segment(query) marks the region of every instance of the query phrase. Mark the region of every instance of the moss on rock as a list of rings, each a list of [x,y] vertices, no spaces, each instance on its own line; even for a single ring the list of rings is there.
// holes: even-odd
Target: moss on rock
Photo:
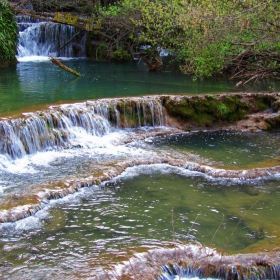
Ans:
[[[278,111],[280,108],[280,98],[277,94],[255,93],[242,94],[238,93],[234,94],[201,95],[199,96],[168,97],[163,99],[163,104],[167,110],[170,116],[177,118],[179,122],[184,123],[187,130],[190,130],[192,126],[195,127],[210,127],[216,125],[222,125],[228,123],[234,123],[244,119],[247,115],[262,112],[268,109],[274,111]],[[280,122],[277,117],[267,119],[267,129],[278,126]]]

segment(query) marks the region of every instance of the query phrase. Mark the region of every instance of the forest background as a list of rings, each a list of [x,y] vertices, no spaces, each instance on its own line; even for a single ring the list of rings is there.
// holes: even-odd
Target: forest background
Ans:
[[[204,0],[102,0],[64,0],[60,1],[56,0],[45,1],[41,0],[32,0],[10,1],[0,0],[0,64],[6,65],[14,61],[17,42],[17,30],[12,11],[31,12],[37,16],[43,13],[53,13],[53,21],[70,24],[88,31],[87,50],[88,56],[98,60],[102,59],[119,61],[132,59],[137,53],[146,58],[152,66],[158,62],[158,51],[163,48],[171,54],[171,61],[177,65],[182,72],[193,75],[195,79],[224,74],[229,74],[231,78],[237,78],[240,84],[267,78],[280,79],[280,2],[276,0],[268,0],[264,1],[256,0],[222,0],[218,1]],[[77,24],[83,20],[83,25]]]

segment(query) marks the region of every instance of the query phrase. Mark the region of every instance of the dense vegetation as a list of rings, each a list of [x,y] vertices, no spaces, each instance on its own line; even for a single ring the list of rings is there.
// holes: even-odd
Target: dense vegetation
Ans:
[[[87,12],[87,21],[85,28],[90,34],[88,41],[88,55],[97,59],[126,60],[130,59],[137,54],[146,57],[151,66],[158,62],[158,54],[159,48],[165,48],[172,54],[172,58],[184,73],[192,74],[194,78],[200,78],[227,73],[233,78],[237,78],[238,84],[244,84],[249,81],[268,78],[280,79],[280,0],[221,0],[217,1],[207,0],[82,0],[54,0],[48,1],[38,0],[19,1],[17,2],[31,3],[34,9],[62,12],[64,15],[56,15],[56,20],[67,24],[67,18],[77,23],[76,16],[65,16],[69,12]],[[148,49],[140,46],[150,46]]]
[[[18,32],[17,25],[15,21],[14,16],[9,7],[6,1],[0,1],[0,67],[6,66],[16,61],[15,57],[17,49]]]
[[[244,84],[251,79],[279,78],[280,70],[280,44],[279,40],[280,30],[280,2],[276,0],[261,1],[257,0],[222,0],[218,1],[206,0],[133,0],[125,0],[105,8],[100,8],[97,13],[99,26],[106,31],[102,39],[110,51],[130,50],[140,44],[149,44],[151,51],[156,52],[157,47],[164,47],[174,54],[181,66],[181,70],[197,77],[207,77],[228,72],[234,77],[240,78]]]

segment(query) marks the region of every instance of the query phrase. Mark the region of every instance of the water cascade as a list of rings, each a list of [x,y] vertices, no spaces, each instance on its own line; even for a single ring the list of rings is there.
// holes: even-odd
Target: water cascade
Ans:
[[[179,117],[177,121],[174,116],[170,116],[170,111],[180,113],[182,109],[176,111],[175,105],[178,109],[187,102],[198,102],[191,98],[187,99],[176,96],[156,96],[104,99],[80,103],[52,106],[47,110],[23,114],[21,118],[3,118],[0,122],[0,147],[1,167],[5,173],[9,168],[16,168],[18,160],[27,161],[34,159],[36,164],[36,155],[43,157],[50,152],[56,152],[55,157],[63,157],[60,153],[69,151],[70,154],[81,153],[76,157],[82,156],[92,164],[87,164],[88,170],[84,168],[73,177],[71,173],[71,163],[63,178],[60,172],[56,175],[57,179],[51,183],[37,184],[33,186],[32,179],[27,185],[28,191],[19,199],[18,194],[13,191],[9,196],[7,208],[0,212],[0,222],[15,221],[34,214],[43,207],[45,202],[51,200],[63,197],[78,191],[82,188],[102,183],[119,175],[129,167],[133,166],[163,164],[205,174],[213,178],[245,179],[266,178],[279,175],[280,167],[276,159],[273,163],[266,166],[243,169],[245,168],[218,167],[202,161],[191,153],[165,152],[165,148],[150,152],[150,148],[146,145],[144,150],[134,156],[121,156],[131,152],[127,146],[123,152],[121,145],[132,142],[146,139],[151,136],[157,136],[184,131],[181,126],[185,122]],[[120,145],[119,156],[112,155],[104,157],[104,152],[109,154]],[[114,132],[119,135],[107,145],[105,137],[114,137]],[[86,149],[90,150],[88,159],[84,155]],[[4,183],[10,185],[12,178]],[[92,174],[87,177],[83,172]],[[98,149],[103,146],[108,149]],[[55,169],[51,172],[54,176]],[[27,199],[31,204],[26,204]],[[101,163],[99,157],[103,157]],[[270,98],[275,96],[271,93]]]
[[[88,134],[96,136],[101,136],[111,131],[115,128],[122,128],[148,126],[160,126],[164,124],[163,109],[158,99],[133,99],[131,98],[126,100],[117,100],[89,102],[77,104],[54,107],[46,111],[25,114],[25,118],[13,119],[7,119],[0,121],[1,144],[0,149],[0,153],[5,156],[12,159],[20,158],[28,154],[33,154],[39,151],[54,149],[71,148],[74,141],[82,131]]]
[[[42,22],[33,18],[29,16],[18,16],[17,18],[19,30],[19,34],[18,57],[20,59],[24,57],[36,56],[40,56],[47,57],[51,52],[53,56],[62,57],[85,57],[85,32],[81,31],[81,32],[72,26],[68,25],[61,24],[49,22]]]
[[[276,252],[269,255],[263,253],[255,254],[248,254],[228,256],[224,256],[220,254],[215,250],[198,244],[193,244],[184,246],[176,245],[174,249],[150,250],[149,253],[137,254],[128,261],[121,265],[116,266],[115,269],[110,276],[114,279],[114,274],[130,277],[140,274],[145,279],[169,280],[206,279],[222,279],[226,280],[237,279],[280,279],[279,268],[279,256]],[[160,276],[151,278],[156,274]]]

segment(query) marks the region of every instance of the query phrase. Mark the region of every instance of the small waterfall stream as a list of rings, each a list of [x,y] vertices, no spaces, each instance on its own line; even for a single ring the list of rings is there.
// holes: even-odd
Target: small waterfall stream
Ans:
[[[105,100],[53,107],[47,111],[26,114],[26,118],[12,119],[7,119],[0,121],[0,154],[12,159],[21,158],[28,154],[35,154],[36,152],[53,149],[54,150],[73,147],[73,140],[77,146],[83,146],[83,143],[77,143],[74,139],[80,139],[80,134],[84,132],[88,134],[100,137],[116,128],[122,128],[148,126],[161,126],[164,124],[163,109],[159,100],[155,99],[135,98],[130,98],[126,100]]]
[[[61,57],[85,57],[85,43],[86,33],[78,30],[72,26],[61,24],[49,22],[42,22],[33,18],[29,16],[18,16],[17,18],[19,30],[18,59],[22,59],[24,57],[37,56],[41,56],[48,57],[50,53],[54,56]]]

